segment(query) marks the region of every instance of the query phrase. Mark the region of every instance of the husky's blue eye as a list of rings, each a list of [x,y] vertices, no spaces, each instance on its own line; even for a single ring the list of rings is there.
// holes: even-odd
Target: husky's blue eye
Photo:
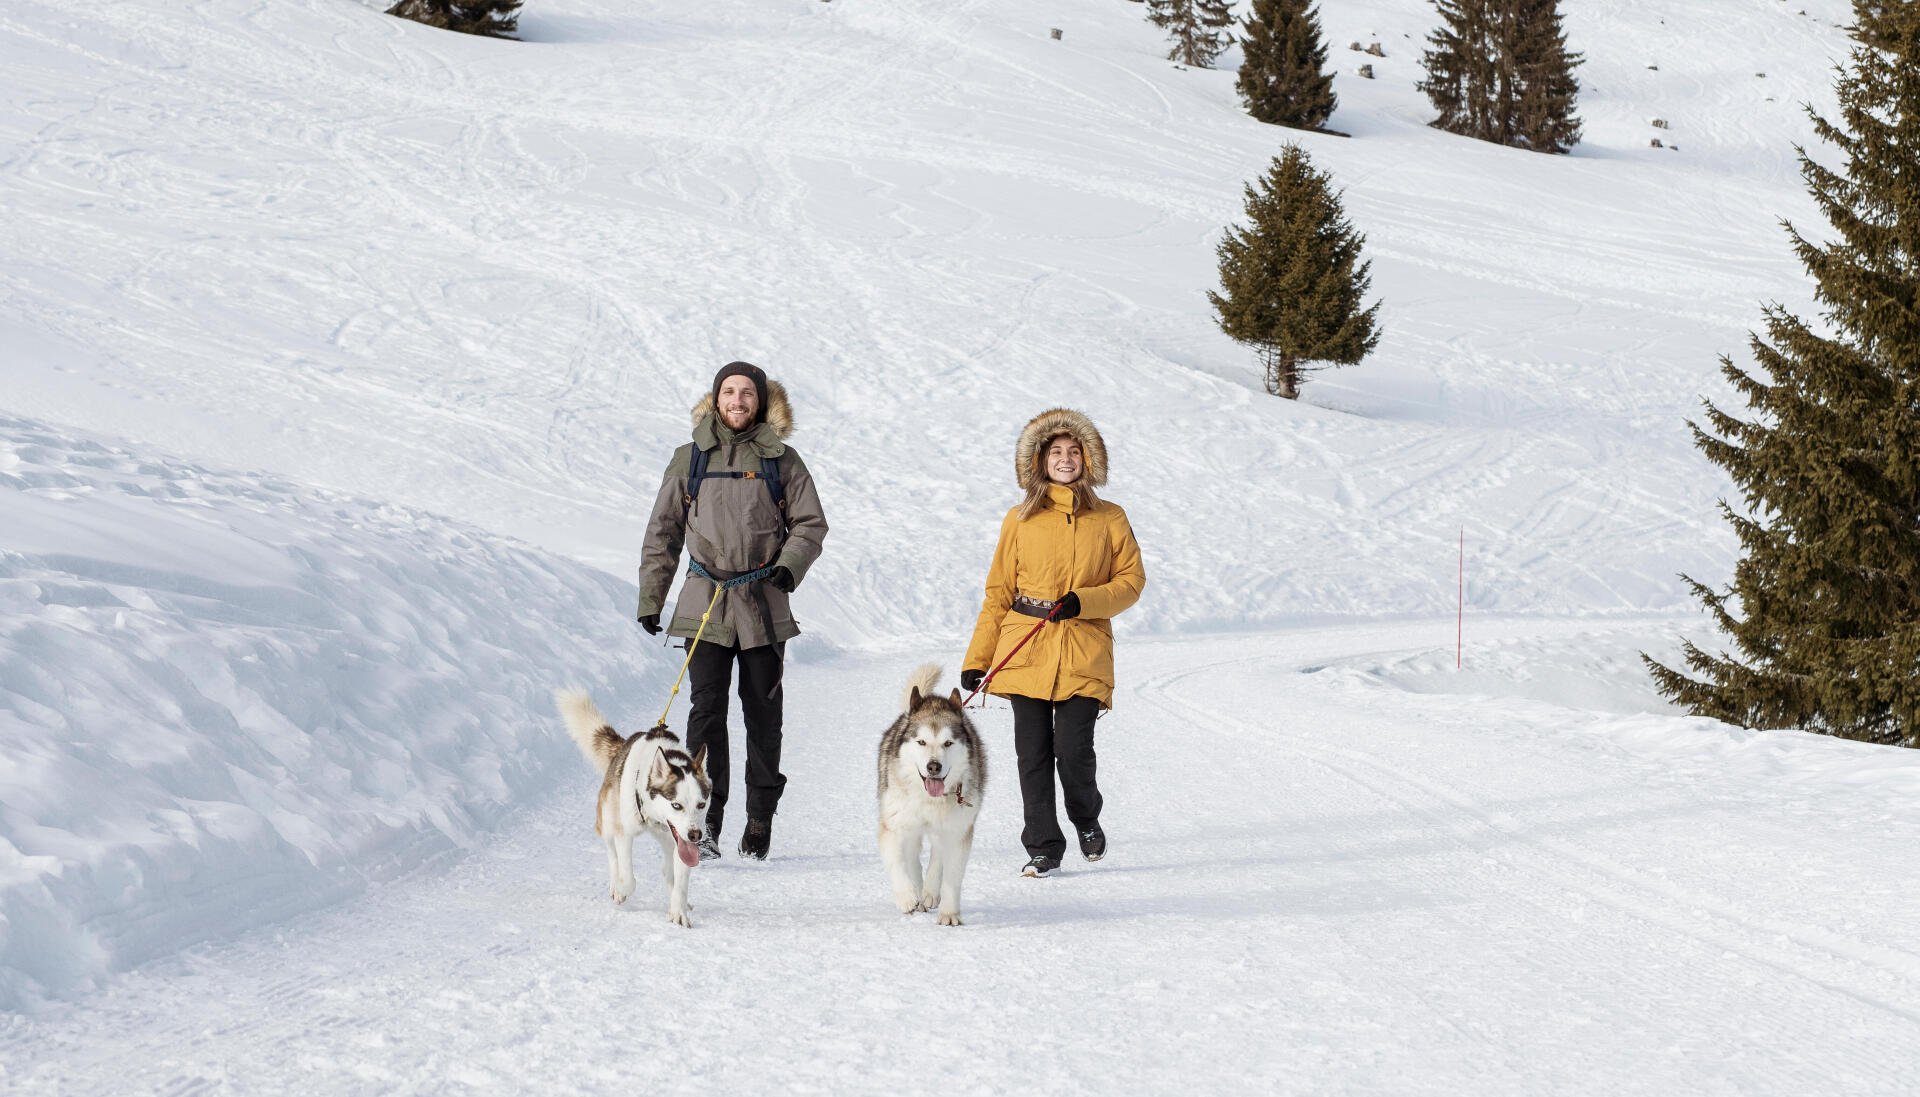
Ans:
[[[678,811],[683,809],[681,804],[677,803],[672,803],[671,805],[672,809]]]

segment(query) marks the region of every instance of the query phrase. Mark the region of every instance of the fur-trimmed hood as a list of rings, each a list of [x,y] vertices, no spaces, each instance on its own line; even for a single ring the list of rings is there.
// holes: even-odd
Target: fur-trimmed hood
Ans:
[[[784,442],[794,431],[794,420],[787,393],[780,383],[769,378],[766,383],[767,391],[767,406],[762,420],[764,424],[772,429],[777,439]],[[715,403],[713,395],[709,393],[692,409],[692,423],[697,428],[705,419],[715,414]]]
[[[1083,480],[1089,488],[1105,486],[1108,473],[1108,458],[1102,437],[1088,417],[1072,409],[1054,408],[1036,415],[1022,430],[1016,448],[1015,460],[1017,481],[1021,489],[1029,492],[1044,479],[1038,464],[1043,449],[1051,439],[1063,434],[1072,436],[1081,448],[1085,465]]]

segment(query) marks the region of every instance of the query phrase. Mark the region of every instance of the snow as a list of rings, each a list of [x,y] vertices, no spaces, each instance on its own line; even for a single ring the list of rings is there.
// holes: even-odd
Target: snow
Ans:
[[[555,674],[577,673],[613,688],[637,689],[651,670],[615,653],[630,640],[631,585],[420,512],[296,487],[272,477],[213,471],[0,417],[0,491],[8,532],[0,568],[0,738],[9,748],[0,786],[0,1001],[17,1006],[49,991],[70,991],[190,942],[237,931],[359,893],[367,884],[474,847],[509,813],[575,775],[571,743],[528,715],[545,707]]]
[[[789,788],[766,865],[725,858],[695,871],[693,931],[666,924],[656,877],[642,868],[636,910],[608,904],[587,775],[443,874],[383,884],[356,901],[223,947],[177,953],[115,980],[75,1010],[50,1010],[0,1030],[0,1055],[24,1094],[123,1087],[138,1092],[618,1092],[671,1086],[703,1092],[903,1092],[1612,1093],[1899,1093],[1910,1083],[1920,940],[1905,877],[1914,801],[1669,765],[1613,741],[1636,718],[1432,699],[1308,672],[1320,660],[1401,650],[1413,629],[1400,622],[1136,642],[1118,705],[1099,730],[1111,855],[1047,881],[1021,879],[1009,711],[997,702],[980,717],[998,777],[987,791],[959,930],[896,914],[872,841],[871,754],[908,664],[895,656],[846,655],[791,677],[793,709],[816,714],[788,736]],[[1191,756],[1239,760],[1240,779],[1217,783]],[[646,715],[600,698],[617,724]]]
[[[1910,889],[1916,753],[1683,717],[1652,692],[1637,657],[1712,638],[1677,573],[1721,582],[1736,548],[1713,503],[1731,489],[1686,432],[1703,396],[1733,407],[1715,357],[1740,353],[1765,300],[1813,312],[1778,219],[1821,228],[1793,163],[1844,50],[1844,1],[1565,4],[1587,131],[1572,157],[1543,157],[1435,133],[1413,84],[1432,9],[1416,0],[1340,3],[1323,12],[1346,139],[1261,127],[1236,109],[1229,71],[1177,71],[1139,6],[1112,0],[529,0],[520,43],[473,40],[398,22],[354,0],[14,0],[0,9],[0,1043],[8,1092],[822,1091],[1459,1093],[1899,1093],[1920,1043],[1920,929]],[[834,533],[796,600],[784,800],[770,863],[703,865],[694,878],[695,930],[669,932],[648,872],[627,908],[606,904],[588,774],[551,711],[552,686],[584,685],[626,731],[652,720],[679,661],[628,620],[645,507],[714,367],[743,356],[787,384]],[[1017,879],[1019,814],[1006,709],[980,716],[996,762],[958,931],[893,914],[872,840],[871,753],[908,670],[929,657],[956,668],[1026,417],[1064,402],[1100,423],[1151,577],[1140,607],[1118,620],[1120,695],[1099,736],[1111,856],[1047,882]],[[1371,256],[1386,338],[1364,366],[1316,375],[1299,404],[1266,397],[1250,357],[1211,325],[1212,243],[1284,139],[1332,171]],[[1465,529],[1465,667],[1453,669],[1455,567]]]

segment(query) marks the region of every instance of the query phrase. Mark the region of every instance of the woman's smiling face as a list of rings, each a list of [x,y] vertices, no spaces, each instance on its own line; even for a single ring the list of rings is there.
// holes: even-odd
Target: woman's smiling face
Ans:
[[[1080,445],[1070,436],[1063,435],[1053,439],[1048,446],[1042,463],[1048,477],[1052,482],[1065,485],[1077,481],[1084,470],[1084,461]]]

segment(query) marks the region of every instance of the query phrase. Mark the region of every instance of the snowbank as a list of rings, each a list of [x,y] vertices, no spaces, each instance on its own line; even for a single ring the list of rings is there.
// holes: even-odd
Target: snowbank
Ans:
[[[0,418],[0,938],[0,1007],[16,1007],[197,940],[220,936],[336,898],[469,845],[533,793],[580,771],[577,754],[550,714],[549,689],[567,681],[591,687],[610,713],[641,702],[645,660],[629,618],[632,589],[612,578],[425,514],[128,452],[20,419]]]
[[[1377,699],[1381,690],[1448,697],[1436,710],[1494,722],[1506,715],[1518,726],[1551,730],[1543,745],[1575,752],[1601,751],[1656,768],[1673,777],[1692,776],[1717,786],[1736,778],[1750,778],[1749,786],[1810,796],[1842,796],[1848,802],[1909,816],[1920,802],[1920,753],[1792,730],[1752,730],[1689,715],[1660,695],[1640,659],[1642,651],[1671,666],[1684,666],[1678,637],[1703,631],[1699,613],[1682,617],[1550,622],[1524,618],[1475,621],[1463,664],[1456,670],[1452,647],[1373,653],[1304,668],[1316,678]]]

